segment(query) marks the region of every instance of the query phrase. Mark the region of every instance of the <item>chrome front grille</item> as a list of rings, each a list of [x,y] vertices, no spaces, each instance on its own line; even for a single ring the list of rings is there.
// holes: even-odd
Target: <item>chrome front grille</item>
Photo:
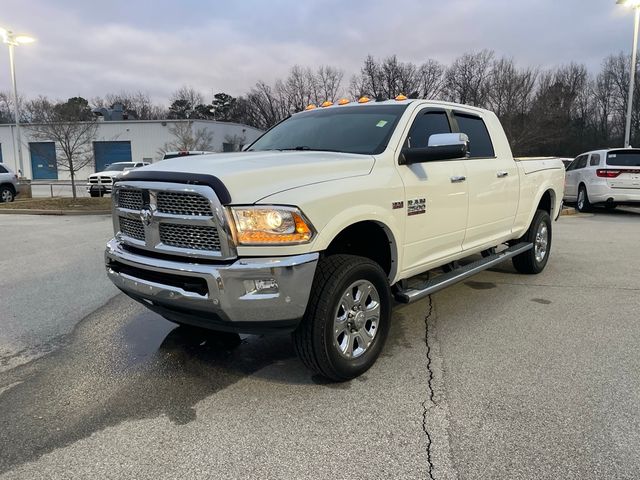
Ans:
[[[119,217],[120,232],[125,235],[135,239],[145,241],[145,234],[144,227],[142,221],[130,218],[123,217]]]
[[[157,208],[158,212],[166,213],[175,215],[212,216],[211,206],[208,199],[198,194],[182,192],[161,191],[157,193]]]
[[[115,185],[114,206],[114,229],[119,240],[137,247],[158,253],[198,258],[232,259],[237,256],[231,233],[225,216],[221,215],[222,207],[212,188],[202,185],[186,185],[167,182],[137,181],[118,181]]]
[[[143,203],[142,190],[138,189],[120,189],[118,195],[117,199],[117,203],[118,207],[123,208],[134,210],[139,210],[143,207]]]
[[[220,243],[217,228],[204,226],[161,223],[159,229],[161,242],[166,245],[181,248],[199,250],[217,251],[220,250]]]

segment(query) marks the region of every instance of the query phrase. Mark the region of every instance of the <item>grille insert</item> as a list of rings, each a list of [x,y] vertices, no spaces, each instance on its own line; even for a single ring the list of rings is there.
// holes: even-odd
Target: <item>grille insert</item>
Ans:
[[[176,224],[169,224],[161,223],[159,227],[160,237],[161,242],[166,245],[180,248],[211,251],[220,251],[220,242],[217,229],[216,227]]]
[[[159,212],[177,215],[206,216],[212,216],[213,214],[208,199],[198,194],[167,191],[162,191],[157,193],[157,209]]]
[[[144,227],[141,220],[137,220],[123,217],[120,217],[119,220],[120,228],[120,232],[125,235],[138,240],[144,241],[145,239]]]
[[[133,189],[120,189],[118,195],[118,206],[122,208],[134,210],[138,210],[142,209],[143,205],[142,191]]]

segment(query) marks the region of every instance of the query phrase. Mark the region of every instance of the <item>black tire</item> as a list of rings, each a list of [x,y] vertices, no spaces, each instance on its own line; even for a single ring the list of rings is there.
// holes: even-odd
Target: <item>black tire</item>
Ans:
[[[97,197],[101,197],[100,192],[94,191],[90,191],[90,196],[94,198]]]
[[[521,273],[528,274],[537,274],[544,270],[549,258],[552,241],[552,223],[549,215],[546,211],[538,209],[535,214],[529,228],[523,237],[516,242],[528,242],[534,244],[534,248],[512,258],[512,262],[516,270]],[[543,223],[546,227],[546,243],[544,246],[544,254],[541,258],[538,254],[542,251],[542,244],[537,242],[536,238],[540,230]]]
[[[299,326],[293,333],[293,343],[298,356],[309,369],[333,381],[345,381],[359,376],[371,367],[379,356],[389,331],[391,316],[391,295],[386,274],[377,263],[363,257],[348,255],[334,255],[320,259],[316,271],[309,300],[305,314]],[[345,310],[343,301],[351,286],[360,282],[373,286],[379,299],[379,307],[376,326],[369,320],[364,320],[365,313],[350,320],[349,313],[357,312],[358,303],[367,311],[367,305],[374,305],[373,292],[359,302],[350,310]],[[339,336],[353,349],[356,345],[360,348],[358,339],[363,328],[373,328],[372,342],[363,348],[363,353],[351,356],[341,351]],[[341,327],[339,323],[333,324],[342,310],[346,319]],[[357,285],[352,291],[363,295]],[[362,325],[357,332],[353,330],[358,324]],[[349,330],[346,324],[353,325]],[[340,328],[344,333],[337,333]]]
[[[588,212],[591,210],[592,206],[589,199],[586,187],[582,183],[579,187],[578,195],[576,203],[576,209],[580,212]]]
[[[612,211],[616,209],[617,205],[615,204],[611,204],[609,203],[604,205],[605,210],[610,211]]]
[[[4,186],[0,187],[0,202],[13,202],[15,198],[15,195],[13,189],[7,186]]]

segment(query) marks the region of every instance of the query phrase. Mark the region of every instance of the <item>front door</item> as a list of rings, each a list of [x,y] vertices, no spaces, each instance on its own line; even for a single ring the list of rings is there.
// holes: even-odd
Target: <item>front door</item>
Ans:
[[[461,251],[466,227],[468,202],[465,159],[454,160],[432,161],[418,164],[398,166],[405,190],[404,208],[407,216],[405,230],[403,271],[408,273]],[[419,111],[414,120],[404,144],[407,147],[427,147],[430,135],[440,133],[451,133],[451,127],[447,113],[444,109],[426,108]]]
[[[564,196],[572,200],[577,200],[578,188],[581,173],[587,164],[588,156],[586,153],[576,158],[567,168],[565,174],[565,191]]]

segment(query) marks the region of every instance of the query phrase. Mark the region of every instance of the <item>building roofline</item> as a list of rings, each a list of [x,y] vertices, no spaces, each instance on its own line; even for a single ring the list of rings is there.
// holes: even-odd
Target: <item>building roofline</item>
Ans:
[[[164,120],[127,120],[105,121],[95,121],[96,124],[100,125],[104,124],[121,125],[127,125],[135,123],[138,124],[177,123],[198,122],[217,125],[232,125],[255,130],[259,132],[263,132],[263,130],[244,124],[239,123],[201,119],[168,119]],[[36,123],[20,123],[21,127],[27,128],[30,126],[46,125],[42,122],[38,122]],[[16,123],[1,123],[0,127],[15,127]],[[80,123],[91,123],[89,122],[77,122]],[[64,124],[68,122],[60,122]]]

